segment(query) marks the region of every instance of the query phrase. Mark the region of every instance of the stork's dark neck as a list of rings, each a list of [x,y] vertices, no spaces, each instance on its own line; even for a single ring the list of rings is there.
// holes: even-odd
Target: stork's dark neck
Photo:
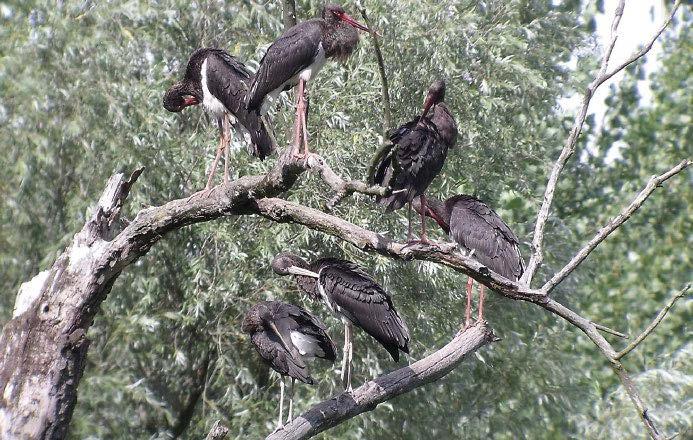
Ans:
[[[451,213],[449,209],[447,208],[446,203],[435,198],[430,197],[426,197],[427,210],[426,215],[431,218],[435,220],[438,225],[443,229],[445,233],[449,234],[450,229],[449,222],[450,224]]]
[[[436,127],[440,136],[449,149],[455,145],[458,132],[456,123],[450,111],[443,102],[440,102],[435,105],[433,113],[430,119],[431,121]]]
[[[345,62],[353,52],[357,45],[359,40],[359,35],[357,30],[350,25],[340,20],[330,19],[324,19],[322,28],[323,36],[322,42],[326,58],[335,58],[341,61]]]

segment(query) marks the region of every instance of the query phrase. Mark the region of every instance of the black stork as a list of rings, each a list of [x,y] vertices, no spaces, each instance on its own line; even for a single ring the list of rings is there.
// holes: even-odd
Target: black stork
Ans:
[[[340,5],[328,4],[322,10],[321,18],[314,18],[291,27],[270,46],[265,54],[253,79],[247,103],[248,110],[266,114],[281,92],[298,85],[296,107],[296,118],[294,128],[294,156],[301,156],[299,149],[302,141],[304,148],[303,155],[308,155],[307,122],[306,83],[316,76],[328,59],[333,58],[344,61],[350,56],[356,47],[359,39],[358,29],[369,32],[367,27],[359,23],[346,13]]]
[[[346,390],[351,392],[351,363],[353,355],[353,325],[359,327],[379,342],[389,353],[395,362],[399,361],[399,351],[409,353],[408,343],[410,339],[409,329],[395,309],[390,296],[375,280],[356,264],[345,260],[333,258],[322,258],[310,264],[298,256],[290,253],[281,253],[274,258],[271,264],[274,271],[280,275],[295,275],[298,287],[312,300],[323,301],[334,315],[342,321],[345,327],[345,337],[342,366],[342,380]]]
[[[293,391],[295,379],[310,385],[314,383],[305,361],[315,357],[334,362],[336,358],[336,347],[326,331],[325,325],[317,318],[301,307],[277,301],[263,301],[251,307],[245,315],[242,324],[242,331],[250,335],[251,341],[264,361],[280,374],[280,400],[277,430],[283,428],[283,406],[285,386],[283,376],[291,376],[291,381],[288,422],[293,419]]]
[[[202,104],[204,108],[217,122],[220,134],[219,146],[209,174],[206,189],[210,189],[214,173],[222,152],[226,151],[225,160],[224,182],[228,181],[228,171],[230,132],[230,124],[244,136],[250,154],[262,160],[274,151],[276,145],[269,127],[262,118],[255,113],[247,110],[244,103],[248,92],[251,75],[242,62],[222,49],[208,48],[200,48],[193,52],[187,64],[183,80],[171,86],[166,92],[163,99],[163,105],[166,110],[177,113],[187,107]]]
[[[378,198],[378,202],[386,207],[387,213],[409,204],[408,217],[408,240],[412,240],[411,227],[411,201],[418,196],[422,205],[426,205],[425,191],[442,169],[449,149],[455,145],[457,134],[457,125],[450,111],[444,103],[446,86],[444,80],[437,80],[429,88],[421,115],[390,133],[389,137],[390,143],[377,154],[372,163],[368,178],[369,184],[387,187],[393,191],[390,195]],[[421,215],[421,242],[428,242],[425,227],[425,216]]]
[[[422,209],[422,204],[415,200],[414,205],[415,210],[420,214],[429,216],[466,252],[471,255],[478,261],[495,272],[513,281],[519,280],[524,271],[524,263],[519,247],[519,239],[509,227],[492,208],[474,196],[462,194],[451,197],[444,201],[429,197],[426,205]],[[471,299],[473,284],[473,279],[468,276],[467,289],[467,303],[465,315],[465,328],[471,324]],[[485,285],[480,285],[478,316],[479,323],[483,320],[483,305],[485,293]]]

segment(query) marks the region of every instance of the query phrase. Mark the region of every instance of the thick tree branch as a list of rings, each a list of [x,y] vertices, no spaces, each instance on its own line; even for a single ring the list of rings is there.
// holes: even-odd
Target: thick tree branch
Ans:
[[[677,300],[685,296],[690,288],[690,283],[673,296],[648,327],[637,337],[621,351],[616,354],[615,359],[619,360],[636,348],[648,336],[649,336],[664,318],[667,314],[669,310],[673,307]]]
[[[217,420],[209,432],[205,439],[206,440],[221,440],[227,437],[229,429],[222,425],[220,420]]]
[[[374,410],[378,404],[437,380],[446,375],[464,360],[466,356],[483,346],[497,340],[491,329],[483,322],[457,334],[449,343],[439,350],[410,365],[379,377],[367,382],[350,393],[344,392],[315,406],[295,419],[283,429],[268,436],[266,440],[300,440],[309,438],[361,413]]]
[[[295,0],[282,0],[283,10],[283,22],[285,31],[297,24],[296,8],[295,4]]]
[[[558,158],[554,164],[547,183],[541,207],[536,220],[532,244],[533,251],[522,279],[523,283],[530,285],[536,271],[543,261],[543,242],[545,227],[550,211],[559,177],[567,161],[574,153],[577,141],[585,121],[590,102],[597,88],[608,79],[647,53],[653,44],[670,22],[680,3],[678,0],[675,5],[670,16],[656,33],[649,44],[616,68],[611,71],[607,72],[609,62],[618,36],[617,32],[623,12],[625,0],[620,0],[615,12],[611,27],[611,36],[605,52],[602,58],[600,70],[593,81],[587,88],[583,96],[581,106],[575,117],[573,125],[569,135]]]
[[[557,273],[541,288],[541,291],[547,294],[550,292],[582,263],[593,250],[613,232],[629,219],[642,205],[645,201],[662,183],[690,166],[691,161],[686,159],[666,172],[658,176],[652,176],[646,185],[627,207],[625,207],[617,216],[610,220],[608,224],[601,228],[597,234]]]

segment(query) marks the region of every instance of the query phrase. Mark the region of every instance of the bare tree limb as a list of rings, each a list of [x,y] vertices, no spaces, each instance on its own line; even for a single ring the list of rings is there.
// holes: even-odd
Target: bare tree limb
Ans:
[[[367,382],[350,393],[344,392],[315,406],[289,423],[281,430],[269,435],[266,440],[300,440],[309,438],[361,413],[374,410],[378,404],[437,380],[446,375],[464,360],[466,356],[483,346],[497,340],[491,329],[483,322],[457,334],[447,345],[413,364],[384,375]]]
[[[360,11],[367,27],[373,31],[370,34],[373,44],[380,75],[382,91],[383,113],[383,139],[387,138],[386,134],[389,129],[392,128],[392,115],[389,91],[389,87],[382,54],[377,34],[375,33],[370,20],[364,7],[360,6],[360,2],[358,2]]]
[[[229,429],[222,425],[220,420],[217,420],[209,432],[205,439],[206,440],[221,440],[227,437]]]
[[[647,53],[653,44],[670,22],[681,1],[677,1],[670,16],[656,33],[649,44],[616,68],[607,73],[608,65],[618,36],[617,31],[622,17],[625,4],[625,0],[620,0],[616,8],[611,27],[611,36],[605,52],[602,58],[600,70],[593,81],[587,88],[583,96],[581,106],[575,117],[573,125],[569,135],[558,158],[554,164],[547,183],[541,207],[536,220],[532,244],[533,251],[522,279],[523,283],[530,284],[537,270],[543,261],[543,243],[545,227],[553,201],[558,179],[567,161],[574,153],[577,141],[585,121],[590,102],[597,88],[608,79]]]
[[[542,286],[541,291],[547,294],[551,291],[581,264],[592,251],[613,232],[631,217],[642,205],[645,201],[662,183],[690,166],[691,161],[687,159],[681,162],[666,172],[658,176],[652,176],[646,185],[627,207],[624,208],[617,216],[610,220],[608,224],[601,228],[597,234],[557,273],[547,282]]]
[[[604,332],[624,339],[628,339],[629,337],[628,335],[617,331],[603,325],[591,321],[592,324],[599,330]]]
[[[616,354],[615,359],[619,360],[636,348],[645,338],[651,334],[667,314],[669,310],[673,307],[677,300],[685,296],[690,288],[690,284],[687,284],[684,288],[675,294],[668,302],[646,329],[634,340],[621,351]]]

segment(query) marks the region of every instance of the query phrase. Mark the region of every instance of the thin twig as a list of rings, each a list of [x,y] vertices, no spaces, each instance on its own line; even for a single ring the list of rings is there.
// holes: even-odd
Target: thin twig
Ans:
[[[682,289],[673,296],[648,327],[633,341],[615,356],[615,359],[619,360],[625,356],[638,346],[659,324],[664,318],[676,302],[679,299],[686,295],[687,291],[691,288],[689,283]]]
[[[647,45],[613,70],[607,72],[609,61],[618,37],[617,32],[623,13],[626,0],[620,0],[615,12],[611,27],[611,37],[602,59],[600,69],[594,80],[587,88],[583,96],[581,107],[576,116],[570,133],[557,160],[554,164],[546,186],[542,204],[536,220],[532,244],[533,251],[522,279],[522,283],[529,284],[543,260],[543,243],[545,228],[551,206],[553,201],[558,179],[567,161],[574,153],[577,141],[585,121],[591,99],[597,88],[614,75],[646,54],[651,48],[653,44],[670,22],[680,3],[680,0],[676,2],[671,14],[650,40]]]
[[[624,339],[628,339],[629,337],[628,335],[617,331],[603,325],[596,323],[592,321],[591,323],[599,330],[604,332]]]
[[[389,93],[389,87],[382,54],[377,34],[371,31],[370,35],[372,39],[379,70],[381,80],[382,90],[383,114],[383,136],[385,140],[387,138],[386,133],[392,126],[392,114]],[[373,30],[372,25],[369,19],[365,8],[361,7],[360,12],[368,28]]]
[[[548,294],[571,273],[575,270],[596,247],[632,216],[655,190],[659,186],[668,179],[684,170],[692,163],[687,158],[675,166],[665,173],[658,176],[651,177],[647,184],[633,200],[630,204],[626,207],[594,236],[572,259],[541,288],[544,293]]]

